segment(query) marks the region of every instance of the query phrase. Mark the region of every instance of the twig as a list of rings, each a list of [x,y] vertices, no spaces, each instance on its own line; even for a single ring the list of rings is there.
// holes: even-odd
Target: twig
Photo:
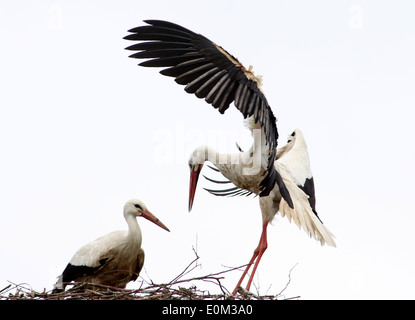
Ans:
[[[285,286],[276,296],[277,297],[281,296],[284,291],[286,290],[289,285],[291,281],[291,274],[293,270],[298,264],[297,262],[290,270],[288,276],[288,281]]]
[[[4,288],[1,290],[0,289],[0,293],[1,293],[11,287],[11,284],[8,285]]]
[[[183,278],[201,265],[198,263],[199,257],[194,247],[195,258],[172,280],[165,284],[159,284],[143,279],[138,289],[124,289],[103,285],[88,283],[70,283],[71,287],[65,291],[59,292],[48,291],[36,292],[26,283],[20,284],[16,284],[12,282],[4,288],[0,290],[0,300],[27,300],[31,299],[56,300],[164,300],[226,300],[231,299],[236,300],[240,299],[247,300],[274,300],[280,296],[288,286],[291,280],[291,273],[295,266],[290,270],[288,284],[276,295],[259,296],[244,290],[238,291],[240,295],[231,295],[221,282],[224,278],[224,274],[246,267],[245,265],[239,267],[229,268],[223,271],[212,273],[202,276]],[[218,286],[221,294],[212,294],[208,291],[199,289],[194,283],[198,281],[209,282]],[[292,297],[291,299],[295,299],[299,297]]]

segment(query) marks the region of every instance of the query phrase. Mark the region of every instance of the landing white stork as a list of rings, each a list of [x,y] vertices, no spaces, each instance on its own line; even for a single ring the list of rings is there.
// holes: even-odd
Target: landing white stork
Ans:
[[[286,145],[277,150],[276,159],[274,163],[276,169],[281,175],[294,203],[294,208],[290,207],[286,201],[282,198],[277,186],[266,197],[259,197],[259,203],[262,214],[262,232],[258,246],[255,250],[251,259],[244,271],[233,292],[235,294],[253,263],[254,267],[246,287],[248,291],[259,263],[267,247],[267,227],[278,212],[292,221],[301,229],[301,228],[311,237],[319,241],[321,245],[336,246],[333,235],[323,224],[316,211],[316,202],[313,176],[311,170],[307,146],[302,132],[297,128],[289,137]],[[204,189],[217,196],[229,196],[259,194],[258,186],[260,182],[260,175],[244,175],[239,173],[250,168],[246,163],[253,164],[254,160],[249,161],[245,160],[254,158],[258,156],[261,149],[256,147],[257,139],[254,135],[254,144],[248,151],[235,154],[220,154],[210,147],[202,146],[195,149],[190,156],[189,165],[191,172],[189,194],[189,211],[192,209],[198,178],[205,161],[213,163],[216,167],[229,181],[220,181],[205,177],[209,181],[221,184],[231,182],[237,187],[220,190]],[[253,119],[248,117],[248,126],[252,131],[255,127]],[[220,159],[229,159],[226,161],[220,161]],[[239,158],[239,162],[234,160]]]
[[[290,142],[277,153],[277,145],[278,135],[275,117],[261,89],[261,79],[253,74],[251,66],[248,70],[233,56],[221,47],[203,36],[171,22],[156,20],[145,20],[148,25],[131,29],[125,39],[130,40],[143,41],[125,49],[139,51],[129,56],[133,58],[150,59],[138,65],[149,67],[169,67],[159,72],[164,75],[174,77],[176,82],[186,86],[185,91],[196,95],[215,107],[220,113],[224,113],[232,102],[241,111],[254,138],[254,143],[250,150],[236,154],[219,154],[214,149],[204,146],[198,148],[192,153],[189,163],[191,174],[189,193],[189,212],[192,207],[199,174],[205,161],[211,162],[237,187],[225,190],[210,190],[212,194],[220,195],[243,194],[251,192],[259,195],[263,224],[260,242],[233,293],[237,291],[251,265],[255,262],[254,268],[246,288],[249,290],[255,271],[262,256],[267,247],[266,227],[278,211],[285,215],[307,231],[310,235],[324,243],[335,246],[332,235],[322,224],[315,211],[314,183],[309,164],[307,149],[301,132],[297,130]]]
[[[148,210],[143,202],[139,200],[133,199],[125,203],[123,213],[128,226],[128,230],[118,230],[105,235],[81,247],[74,255],[62,273],[58,278],[57,282],[54,286],[54,292],[63,291],[68,283],[72,281],[93,284],[97,284],[121,288],[125,288],[128,282],[136,280],[144,264],[144,251],[141,247],[142,239],[142,233],[136,219],[138,217],[143,217],[154,223],[165,230],[170,231],[163,223]]]

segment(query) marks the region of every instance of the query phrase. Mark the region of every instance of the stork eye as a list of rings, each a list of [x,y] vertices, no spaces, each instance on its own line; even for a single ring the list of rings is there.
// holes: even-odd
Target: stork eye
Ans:
[[[143,210],[141,206],[138,204],[134,204],[134,206],[138,209],[142,211]]]

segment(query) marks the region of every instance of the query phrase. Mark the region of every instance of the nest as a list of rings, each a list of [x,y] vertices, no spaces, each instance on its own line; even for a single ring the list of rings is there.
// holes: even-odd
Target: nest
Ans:
[[[0,300],[265,300],[298,299],[299,296],[289,298],[285,298],[283,293],[288,286],[291,280],[291,272],[294,267],[290,271],[287,284],[280,292],[274,295],[258,295],[247,291],[240,287],[236,295],[232,295],[229,290],[224,287],[221,282],[224,278],[224,274],[230,272],[240,269],[246,266],[246,265],[202,276],[186,278],[193,270],[199,266],[198,261],[199,257],[195,251],[196,257],[181,273],[168,283],[162,284],[157,284],[151,281],[149,282],[143,281],[139,289],[123,289],[102,285],[83,283],[70,283],[71,288],[61,292],[48,291],[38,292],[34,290],[26,283],[20,284],[16,284],[9,281],[10,284],[0,290]],[[200,289],[194,284],[200,282],[207,282],[215,284],[221,293],[217,294],[211,294],[210,291]]]

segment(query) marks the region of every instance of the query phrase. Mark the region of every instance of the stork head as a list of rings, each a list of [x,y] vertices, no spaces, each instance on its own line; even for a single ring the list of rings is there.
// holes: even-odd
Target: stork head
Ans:
[[[287,143],[289,143],[294,140],[295,140],[296,132],[298,129],[295,130],[289,135],[287,139]]]
[[[287,144],[291,145],[291,149],[292,148],[303,150],[307,150],[307,147],[304,136],[301,130],[297,128],[293,132],[288,138]]]
[[[142,217],[152,222],[158,226],[166,230],[166,231],[170,231],[163,223],[146,208],[145,204],[141,201],[136,199],[132,199],[127,202],[124,207],[124,216],[131,215],[135,216],[136,217]]]
[[[300,129],[296,128],[287,138],[287,144],[283,146],[277,150],[276,159],[279,159],[288,154],[295,146],[299,147],[303,147],[305,143],[303,135]]]
[[[188,208],[190,212],[192,208],[195,194],[199,175],[202,169],[204,163],[207,159],[207,148],[203,147],[197,147],[192,153],[189,159],[190,178],[189,193],[189,206]]]
[[[289,142],[293,141],[297,143],[300,139],[300,142],[304,141],[305,143],[305,139],[304,136],[302,132],[299,128],[297,128],[288,136],[288,140],[287,143],[291,143]]]

